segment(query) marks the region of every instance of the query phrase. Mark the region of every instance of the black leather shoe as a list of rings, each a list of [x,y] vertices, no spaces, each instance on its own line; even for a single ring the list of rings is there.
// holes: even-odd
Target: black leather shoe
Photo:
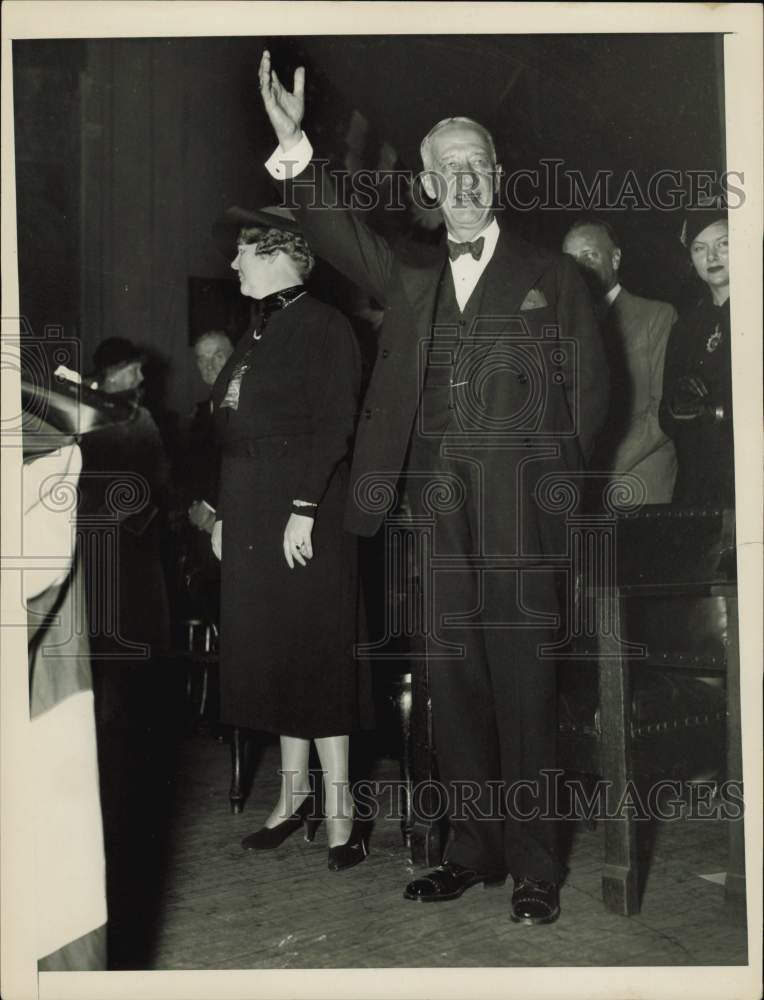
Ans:
[[[513,922],[528,924],[542,924],[554,922],[560,916],[559,891],[559,885],[555,883],[523,877],[514,879],[515,886],[511,902],[511,918]]]
[[[320,824],[320,818],[307,818],[311,815],[313,804],[313,798],[309,795],[301,804],[294,814],[272,828],[264,827],[241,840],[241,847],[246,850],[268,850],[277,848],[293,833],[305,823],[305,839],[308,843],[313,841],[317,829]]]
[[[446,901],[458,898],[468,889],[482,882],[486,888],[505,884],[506,876],[498,875],[492,876],[483,874],[455,863],[446,862],[428,874],[409,883],[404,892],[404,898],[424,902]]]
[[[355,823],[348,840],[343,844],[329,849],[328,856],[328,870],[337,871],[352,867],[365,860],[368,854],[366,835],[359,825]]]

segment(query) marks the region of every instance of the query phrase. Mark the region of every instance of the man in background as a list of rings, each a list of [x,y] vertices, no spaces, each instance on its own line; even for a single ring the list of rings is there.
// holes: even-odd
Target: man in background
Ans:
[[[192,501],[187,513],[191,523],[200,530],[211,534],[215,519],[219,470],[219,460],[216,448],[211,400],[209,396],[196,404],[189,429],[188,444],[187,485]],[[211,387],[233,351],[233,343],[224,331],[212,330],[201,334],[193,346],[194,356],[199,373],[206,386]]]
[[[670,503],[676,472],[676,457],[673,444],[660,427],[658,414],[662,393],[664,359],[669,333],[676,319],[676,312],[670,304],[635,296],[622,287],[619,278],[622,250],[617,236],[606,222],[584,219],[574,224],[565,236],[562,249],[577,262],[593,294],[610,370],[611,390],[607,418],[598,437],[589,467],[594,472],[607,472],[613,480],[625,472],[640,478],[645,490],[644,503]]]

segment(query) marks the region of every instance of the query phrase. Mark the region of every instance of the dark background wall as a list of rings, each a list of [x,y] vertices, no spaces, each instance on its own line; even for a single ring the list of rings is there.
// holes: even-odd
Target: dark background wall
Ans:
[[[307,128],[317,148],[341,158],[347,151],[350,115],[357,108],[366,120],[368,149],[387,142],[401,166],[417,170],[419,138],[435,120],[452,113],[476,117],[493,130],[504,169],[533,168],[547,156],[590,178],[601,168],[622,178],[630,168],[643,185],[656,169],[724,169],[721,40],[712,36],[429,36],[218,38],[16,41],[13,49],[20,290],[23,313],[37,338],[50,323],[80,341],[85,369],[98,341],[117,334],[153,346],[157,371],[165,370],[168,408],[184,414],[202,393],[189,357],[189,277],[224,278],[229,270],[210,237],[211,223],[226,206],[266,204],[274,197],[261,163],[273,148],[270,130],[259,103],[255,74],[262,48],[268,43],[284,80],[300,62],[309,68]],[[634,211],[601,213],[624,235],[624,276],[632,291],[681,303],[692,291],[678,238],[682,212]],[[556,248],[577,211],[552,209],[513,215],[511,224],[531,239]]]

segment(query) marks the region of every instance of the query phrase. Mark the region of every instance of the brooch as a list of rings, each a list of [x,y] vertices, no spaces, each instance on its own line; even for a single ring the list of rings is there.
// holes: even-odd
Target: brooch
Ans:
[[[722,337],[722,333],[720,325],[717,323],[714,331],[708,339],[706,343],[706,349],[708,353],[714,352],[720,344]]]

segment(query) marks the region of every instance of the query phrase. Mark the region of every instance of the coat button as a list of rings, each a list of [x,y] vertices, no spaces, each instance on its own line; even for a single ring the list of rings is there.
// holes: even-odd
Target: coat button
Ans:
[[[390,353],[388,349],[383,349],[381,353],[382,358],[388,358]]]
[[[367,420],[371,419],[372,415],[372,411],[370,408],[366,408],[364,412],[364,416]]]
[[[528,378],[526,374],[522,372],[517,375],[517,381],[521,384],[526,384],[528,380]]]

